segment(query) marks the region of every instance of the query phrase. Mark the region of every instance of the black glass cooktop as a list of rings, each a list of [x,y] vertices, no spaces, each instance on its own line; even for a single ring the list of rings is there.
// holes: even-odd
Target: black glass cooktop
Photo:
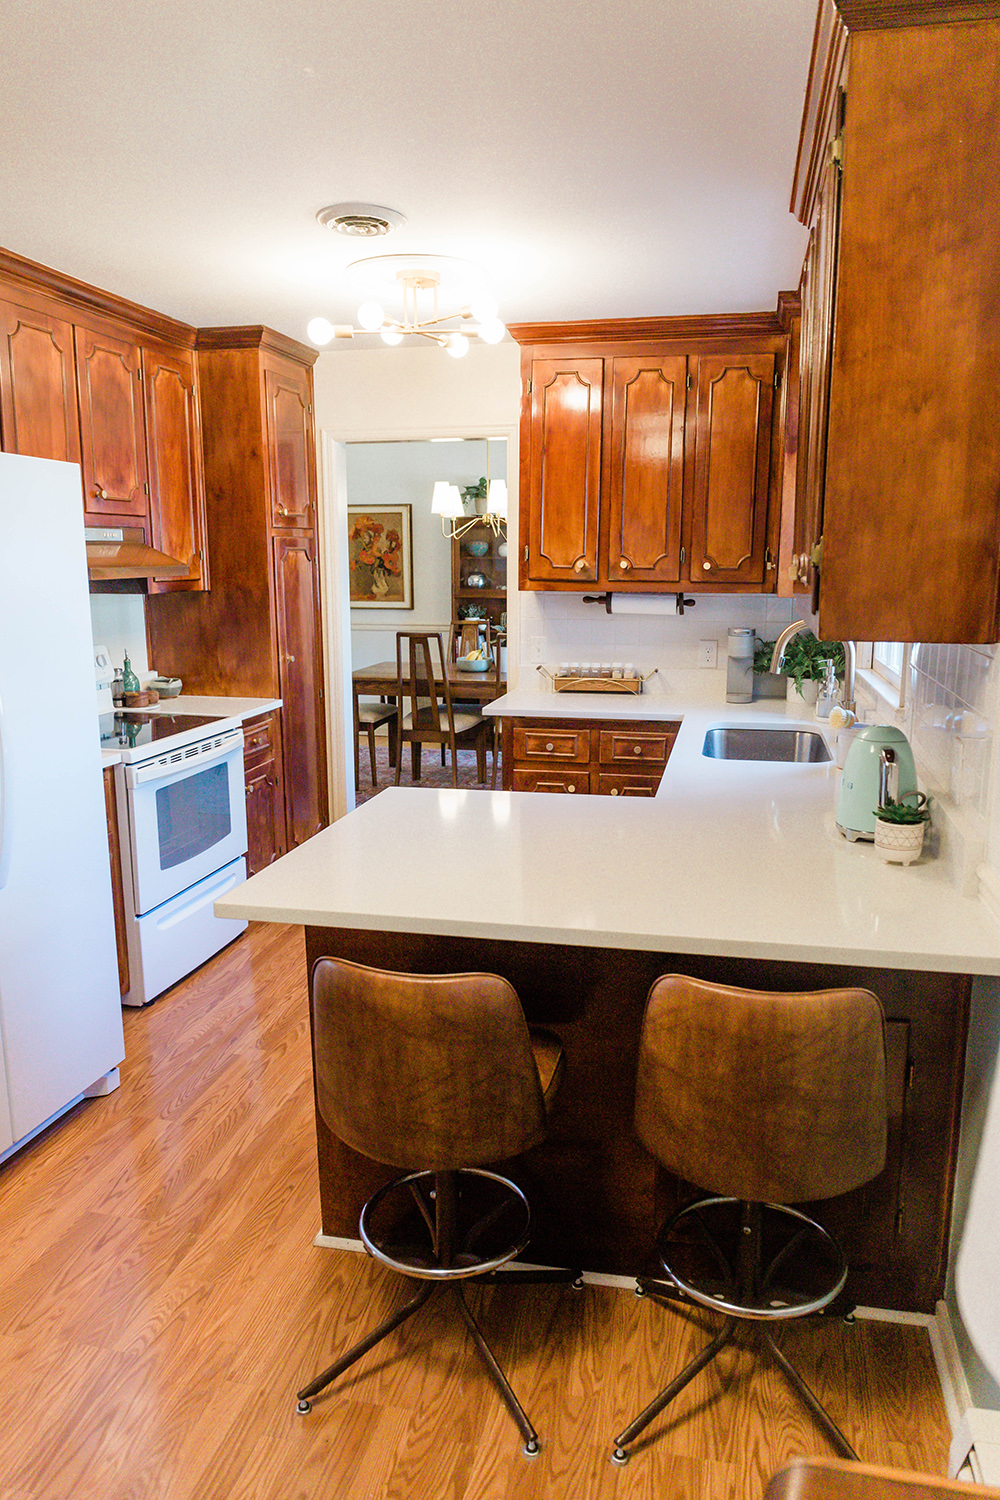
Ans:
[[[164,740],[222,722],[219,717],[193,714],[150,714],[139,711],[118,711],[100,716],[100,739],[102,748],[111,749],[152,745]]]

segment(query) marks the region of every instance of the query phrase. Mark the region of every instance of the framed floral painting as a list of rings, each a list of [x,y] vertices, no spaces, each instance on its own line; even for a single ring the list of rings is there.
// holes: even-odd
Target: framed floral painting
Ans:
[[[376,507],[348,506],[348,547],[351,608],[413,609],[411,522],[411,505]]]

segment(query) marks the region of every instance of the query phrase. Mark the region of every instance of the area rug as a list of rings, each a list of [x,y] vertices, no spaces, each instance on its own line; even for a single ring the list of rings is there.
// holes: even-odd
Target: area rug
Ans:
[[[420,781],[413,782],[410,769],[410,750],[404,746],[400,787],[413,786],[435,788],[448,788],[452,786],[450,751],[447,766],[441,767],[438,746],[425,746],[422,755]],[[356,806],[360,805],[394,783],[395,769],[389,765],[387,745],[376,743],[376,755],[377,787],[372,787],[367,743],[363,739],[360,751],[360,774],[356,794]],[[475,749],[458,749],[458,784],[460,788],[482,788],[477,776]],[[487,757],[487,789],[491,786],[493,767],[492,750]],[[497,787],[501,784],[502,772],[498,772]]]

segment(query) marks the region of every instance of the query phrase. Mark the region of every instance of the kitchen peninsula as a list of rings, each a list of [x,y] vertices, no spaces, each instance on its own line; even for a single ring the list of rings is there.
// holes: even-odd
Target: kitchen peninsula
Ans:
[[[644,998],[653,977],[672,970],[763,988],[805,989],[857,983],[874,990],[885,1007],[891,1088],[889,1165],[874,1185],[824,1205],[823,1218],[845,1243],[858,1302],[930,1312],[943,1286],[971,975],[1000,973],[1000,930],[977,900],[954,890],[942,860],[925,859],[907,870],[883,865],[870,846],[847,844],[832,824],[838,772],[832,763],[796,765],[714,760],[700,753],[707,729],[720,724],[818,728],[787,716],[783,705],[690,707],[666,694],[642,698],[640,716],[681,722],[657,796],[653,800],[390,788],[220,901],[218,915],[305,924],[309,962],[323,953],[414,972],[486,970],[505,974],[518,990],[530,1019],[556,1028],[567,1052],[567,1078],[550,1138],[517,1167],[538,1213],[532,1253],[621,1274],[639,1270],[649,1253],[655,1224],[684,1187],[659,1171],[631,1134],[632,1084]],[[389,1171],[349,1152],[318,1123],[323,1232],[354,1237],[360,1205]],[[495,705],[501,714],[520,710],[513,696]],[[555,712],[581,711],[567,700]]]

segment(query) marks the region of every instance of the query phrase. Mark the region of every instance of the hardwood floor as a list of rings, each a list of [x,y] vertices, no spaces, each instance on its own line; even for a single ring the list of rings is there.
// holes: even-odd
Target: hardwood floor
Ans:
[[[294,1391],[405,1296],[400,1279],[362,1256],[312,1246],[319,1225],[303,948],[300,930],[257,925],[226,951],[144,1011],[125,1011],[127,1059],[116,1094],[84,1103],[0,1169],[0,1498],[7,1500],[427,1500],[532,1500],[536,1497],[732,1500],[762,1496],[765,1480],[788,1456],[829,1451],[778,1375],[736,1348],[699,1376],[621,1470],[608,1462],[610,1439],[708,1336],[709,1317],[692,1319],[613,1289],[487,1288],[471,1293],[497,1355],[542,1435],[542,1454],[524,1459],[516,1430],[470,1350],[447,1299],[440,1299],[348,1373],[304,1418],[295,1413]],[[785,1346],[867,1461],[944,1474],[949,1434],[926,1334],[923,1329],[859,1322],[789,1328]]]

